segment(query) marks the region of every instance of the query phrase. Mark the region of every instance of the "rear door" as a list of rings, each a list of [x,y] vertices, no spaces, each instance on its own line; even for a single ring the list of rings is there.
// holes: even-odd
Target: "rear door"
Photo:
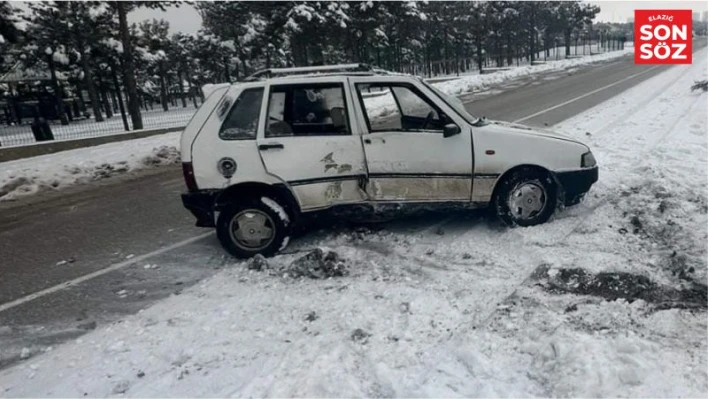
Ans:
[[[352,91],[357,98],[357,106],[362,119],[361,124],[367,132],[362,135],[369,176],[366,191],[372,200],[404,202],[441,202],[454,201],[469,202],[471,197],[473,164],[472,157],[472,141],[469,125],[444,103],[437,98],[423,85],[408,79],[376,76],[351,78]],[[461,129],[461,133],[447,138],[443,136],[443,127],[448,124],[455,124]]]
[[[260,154],[268,172],[289,184],[295,193],[302,209],[306,211],[324,208],[334,205],[362,202],[366,197],[363,187],[366,174],[363,150],[359,134],[354,134],[351,111],[352,98],[347,88],[345,79],[283,79],[270,84],[268,90],[265,129],[257,141]]]

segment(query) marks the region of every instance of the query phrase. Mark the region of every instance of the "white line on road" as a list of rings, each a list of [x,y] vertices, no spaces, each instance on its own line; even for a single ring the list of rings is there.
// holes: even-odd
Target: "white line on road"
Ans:
[[[631,75],[613,83],[604,86],[569,100],[564,102],[540,111],[513,121],[513,123],[519,123],[537,116],[567,105],[584,98],[621,83],[628,80],[644,74],[649,72],[659,67],[660,66],[655,66],[641,72]]]
[[[213,234],[211,231],[194,237],[181,241],[166,247],[161,248],[152,252],[138,256],[122,262],[111,265],[105,268],[85,275],[62,283],[37,292],[0,305],[0,312],[2,312],[21,305],[28,302],[42,297],[77,285],[84,282],[122,268],[145,260],[157,255],[159,255],[200,240]]]

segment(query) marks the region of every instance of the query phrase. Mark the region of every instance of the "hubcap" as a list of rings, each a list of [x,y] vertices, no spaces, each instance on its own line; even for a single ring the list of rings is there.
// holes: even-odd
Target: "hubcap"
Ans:
[[[517,219],[524,220],[530,219],[536,216],[542,212],[546,205],[547,197],[545,190],[543,187],[533,183],[523,183],[515,188],[511,193],[508,200],[508,205],[512,215]]]
[[[248,209],[240,212],[231,220],[229,231],[233,242],[238,246],[244,249],[251,250],[259,250],[268,246],[274,240],[275,225],[269,215],[257,209]]]

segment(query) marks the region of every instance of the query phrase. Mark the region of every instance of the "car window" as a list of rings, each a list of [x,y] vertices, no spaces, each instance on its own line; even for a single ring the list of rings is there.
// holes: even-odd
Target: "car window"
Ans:
[[[232,108],[222,125],[219,132],[219,137],[224,140],[234,140],[255,139],[257,130],[263,94],[263,88],[245,89],[238,98]]]
[[[344,97],[344,89],[342,84],[311,84],[307,85],[286,85],[272,86],[269,98],[268,119],[265,137],[311,136],[334,135],[346,135],[350,134],[347,116],[347,109]]]
[[[414,87],[404,84],[390,83],[392,84],[357,84],[357,91],[366,113],[367,122],[370,132],[398,131],[421,132],[442,132],[445,120],[441,112],[427,97]]]
[[[401,116],[400,111],[392,92],[389,87],[373,86],[368,86],[360,93],[362,98],[367,118],[373,131],[380,131],[401,130]]]

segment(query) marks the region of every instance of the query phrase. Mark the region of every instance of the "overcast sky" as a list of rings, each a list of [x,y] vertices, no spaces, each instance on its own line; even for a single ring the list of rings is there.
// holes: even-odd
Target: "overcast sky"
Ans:
[[[601,7],[601,11],[596,21],[613,22],[627,22],[628,18],[633,17],[634,9],[691,9],[695,12],[703,13],[708,10],[708,1],[693,1],[666,0],[662,1],[590,1]],[[164,19],[168,21],[172,32],[196,33],[201,27],[201,17],[193,7],[188,5],[177,8],[171,7],[165,11],[146,9],[139,9],[130,13],[128,17],[130,22],[139,22],[146,19]],[[27,10],[27,5],[22,2],[14,2],[17,7]]]

